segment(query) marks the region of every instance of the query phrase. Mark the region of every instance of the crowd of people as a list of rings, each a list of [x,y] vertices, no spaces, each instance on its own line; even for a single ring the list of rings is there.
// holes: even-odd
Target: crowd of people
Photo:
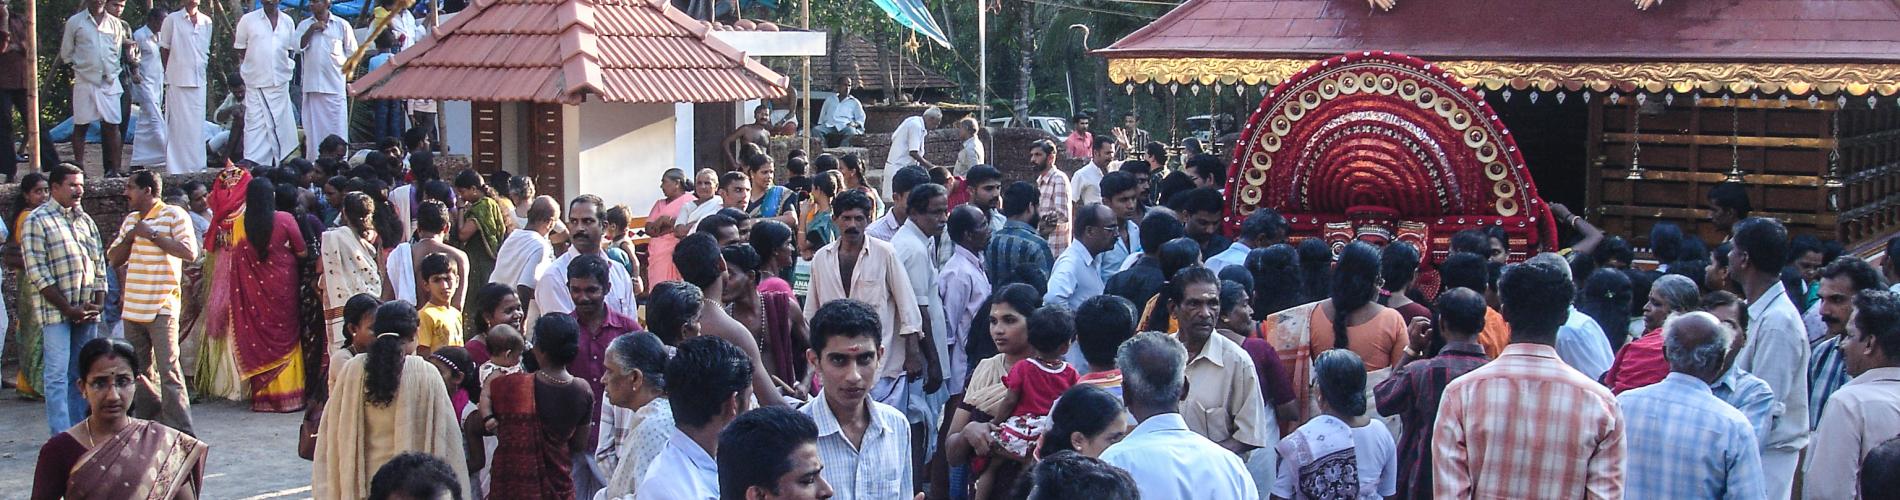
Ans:
[[[298,453],[311,460],[316,498],[1252,498],[1790,498],[1847,498],[1889,490],[1900,474],[1900,303],[1892,260],[1871,263],[1756,216],[1740,184],[1716,186],[1709,204],[1725,239],[1714,248],[1667,222],[1647,234],[1651,269],[1624,238],[1606,235],[1561,205],[1552,207],[1575,241],[1565,249],[1513,249],[1501,231],[1458,231],[1442,259],[1404,242],[1299,239],[1273,209],[1254,210],[1223,232],[1225,164],[1200,154],[1169,170],[1160,143],[1127,160],[1125,133],[1089,138],[1086,164],[1073,177],[1057,167],[1058,143],[1039,140],[1026,151],[1035,179],[1011,182],[995,166],[907,166],[887,171],[888,198],[870,186],[858,157],[792,152],[784,162],[742,145],[735,170],[668,171],[642,229],[629,209],[584,193],[564,202],[535,194],[532,179],[461,171],[445,179],[430,157],[427,130],[415,128],[352,163],[346,143],[280,166],[230,162],[210,184],[169,188],[154,170],[134,171],[124,188],[130,211],[117,231],[99,229],[81,205],[86,175],[70,164],[22,177],[6,259],[20,280],[18,341],[27,348],[20,392],[45,399],[49,439],[39,455],[32,496],[46,499],[121,487],[159,498],[195,497],[207,476],[189,405],[194,396],[247,401],[256,412],[303,412]]]

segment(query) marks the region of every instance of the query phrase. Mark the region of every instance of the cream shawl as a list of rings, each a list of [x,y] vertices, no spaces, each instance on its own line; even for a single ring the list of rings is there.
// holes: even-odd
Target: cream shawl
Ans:
[[[324,500],[367,497],[370,480],[377,471],[368,463],[365,383],[368,354],[352,357],[337,377],[320,424],[313,466],[313,497]],[[401,379],[392,405],[396,405],[395,448],[401,452],[419,452],[435,456],[449,464],[458,479],[458,486],[466,495],[468,475],[460,425],[438,371],[422,357],[405,356]]]
[[[330,348],[341,348],[344,344],[342,310],[350,298],[359,293],[366,293],[380,297],[382,288],[377,251],[370,243],[358,237],[350,227],[337,227],[329,230],[322,234],[320,279],[322,290],[325,323],[330,335]]]

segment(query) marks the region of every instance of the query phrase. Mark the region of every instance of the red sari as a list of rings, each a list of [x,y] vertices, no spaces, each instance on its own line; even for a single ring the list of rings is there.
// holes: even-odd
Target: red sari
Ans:
[[[227,320],[235,342],[235,357],[240,374],[250,385],[252,396],[252,410],[264,412],[288,412],[301,410],[304,402],[304,373],[300,342],[304,330],[299,314],[299,271],[296,254],[306,252],[305,241],[293,214],[276,211],[267,256],[261,257],[248,241],[240,242],[223,252],[231,281],[229,296],[230,314],[214,316],[214,320]]]

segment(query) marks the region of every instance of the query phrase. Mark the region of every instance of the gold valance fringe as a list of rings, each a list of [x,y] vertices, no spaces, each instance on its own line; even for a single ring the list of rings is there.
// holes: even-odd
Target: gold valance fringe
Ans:
[[[1785,93],[1797,96],[1813,94],[1865,96],[1872,93],[1887,97],[1900,93],[1900,64],[1791,64],[1646,62],[1642,63],[1560,63],[1454,60],[1432,62],[1463,83],[1486,90],[1591,91],[1706,93]],[[1314,59],[1145,58],[1111,58],[1108,65],[1109,77],[1117,84],[1277,85],[1320,60]]]

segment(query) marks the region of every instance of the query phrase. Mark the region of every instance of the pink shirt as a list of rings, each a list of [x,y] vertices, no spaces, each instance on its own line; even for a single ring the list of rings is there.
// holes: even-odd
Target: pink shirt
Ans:
[[[677,281],[682,279],[670,257],[679,240],[672,231],[662,235],[650,235],[648,250],[649,254],[647,283],[654,284],[666,281]],[[663,199],[657,201],[649,211],[648,218],[663,216],[673,217],[677,223],[681,210],[694,197],[683,194],[670,201]]]
[[[1075,159],[1076,158],[1091,158],[1090,149],[1093,141],[1093,137],[1091,133],[1086,131],[1074,131],[1064,139],[1063,144],[1064,148],[1065,158]]]
[[[1517,342],[1507,346],[1495,360],[1450,382],[1442,397],[1434,431],[1434,496],[1438,498],[1534,498],[1607,499],[1622,498],[1624,482],[1625,428],[1622,412],[1610,390],[1562,362],[1552,346]]]

